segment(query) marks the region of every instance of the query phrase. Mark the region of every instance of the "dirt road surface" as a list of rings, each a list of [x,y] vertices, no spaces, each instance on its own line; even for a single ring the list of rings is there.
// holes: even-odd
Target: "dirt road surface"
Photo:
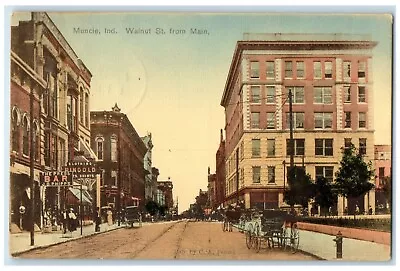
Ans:
[[[194,260],[280,260],[284,261],[293,260],[316,260],[314,257],[297,252],[295,255],[288,251],[283,251],[276,249],[262,249],[258,254],[253,250],[249,250],[246,246],[244,234],[237,231],[229,232],[223,232],[220,223],[212,222],[202,222],[180,221],[178,222],[171,222],[148,224],[140,228],[134,228],[120,229],[97,235],[27,252],[18,256],[22,258],[59,259],[121,259],[156,260],[160,259],[169,260],[189,259]]]

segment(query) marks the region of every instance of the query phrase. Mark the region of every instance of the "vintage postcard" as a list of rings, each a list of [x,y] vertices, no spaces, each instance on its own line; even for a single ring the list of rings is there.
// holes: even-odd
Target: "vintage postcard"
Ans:
[[[140,260],[238,260],[279,261],[284,265],[287,261],[386,262],[392,261],[392,127],[392,40],[393,18],[390,13],[316,13],[116,12],[36,12],[13,12],[10,19],[9,84],[9,202],[8,226],[9,254],[12,259],[93,259]]]

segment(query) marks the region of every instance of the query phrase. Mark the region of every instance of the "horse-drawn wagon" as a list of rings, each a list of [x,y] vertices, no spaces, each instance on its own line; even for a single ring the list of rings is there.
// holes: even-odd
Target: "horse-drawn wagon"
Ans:
[[[125,209],[125,215],[124,215],[126,226],[130,226],[131,227],[136,226],[141,227],[142,225],[142,216],[141,211],[139,205],[139,199],[134,198],[133,205],[129,206],[128,205]]]
[[[246,244],[249,249],[253,248],[257,253],[263,247],[268,248],[272,248],[276,247],[284,249],[290,249],[293,253],[297,252],[299,245],[299,231],[297,225],[297,218],[293,215],[281,210],[265,210],[259,215],[254,215],[251,220],[246,222],[244,228],[246,239]]]

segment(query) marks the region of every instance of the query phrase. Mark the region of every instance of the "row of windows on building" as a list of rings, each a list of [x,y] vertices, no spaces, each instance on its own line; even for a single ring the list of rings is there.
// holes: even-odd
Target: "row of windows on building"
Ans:
[[[333,112],[314,112],[313,116],[314,120],[314,129],[332,129],[333,119]],[[303,112],[293,112],[293,129],[304,129],[305,113]],[[276,129],[276,112],[266,112],[266,129]],[[251,128],[256,129],[263,128],[260,124],[260,112],[251,112]],[[344,111],[344,117],[343,128],[352,128],[352,115],[356,112]],[[367,128],[367,117],[366,112],[358,112],[358,123],[357,128]],[[286,112],[286,125],[283,129],[290,129],[290,116],[288,112]]]
[[[334,167],[332,166],[315,166],[315,179],[321,178],[325,178],[328,182],[332,182],[333,181],[334,171]],[[253,166],[252,169],[252,182],[255,183],[260,183],[263,181],[261,172],[262,168],[261,166]],[[267,183],[272,184],[276,184],[275,166],[267,166]],[[291,167],[286,167],[286,172],[288,172],[290,168]]]
[[[314,152],[315,156],[333,156],[333,139],[325,138],[320,139],[314,139]],[[305,147],[305,139],[294,139],[294,155],[304,155]],[[252,139],[252,157],[261,157],[261,139]],[[275,157],[276,153],[275,143],[275,139],[267,139],[267,145],[266,143],[267,151],[267,157]],[[365,155],[366,153],[366,138],[359,138],[359,153]],[[348,148],[352,145],[351,138],[344,138],[344,148]],[[290,154],[290,140],[286,138],[286,155],[289,156]]]
[[[73,95],[68,95],[66,108],[67,110],[67,126],[70,131],[74,131],[77,130],[77,117],[78,113],[77,104],[79,103],[79,109],[80,123],[88,128],[90,126],[89,119],[89,95],[83,91],[82,87],[80,90],[80,97],[79,101]],[[59,114],[60,116],[59,107],[58,100],[59,100],[57,87],[55,83],[49,83],[49,90],[51,91],[45,93],[43,97],[43,106],[45,114],[47,114],[59,120]]]
[[[266,166],[266,175],[262,174],[264,167],[258,166],[252,166],[252,183],[256,184],[260,184],[265,182],[269,184],[276,184],[276,166]],[[327,182],[333,182],[334,174],[334,166],[315,166],[315,179],[325,178]],[[236,190],[236,177],[235,175],[230,178],[226,184],[226,188],[228,193]],[[241,168],[239,172],[239,182],[244,186],[244,168]],[[288,172],[290,168],[288,165],[286,168],[286,172]],[[266,176],[266,180],[263,180],[263,176]]]
[[[57,78],[61,72],[57,68],[57,61],[47,48],[44,48],[43,54],[45,59],[45,63],[43,77],[46,81],[48,91],[45,91],[43,95],[43,106],[45,114],[47,114],[52,117],[59,120],[60,116],[59,107],[60,107],[59,102],[60,99],[59,94],[59,84]],[[76,131],[78,121],[77,117],[79,113],[79,122],[86,127],[90,127],[89,118],[89,94],[85,91],[83,87],[79,87],[79,99],[69,94],[66,102],[67,118],[67,126],[70,131]],[[70,75],[66,74],[65,79],[66,85],[78,88],[74,79]]]
[[[21,119],[19,114],[18,109],[14,108],[12,112],[11,135],[11,148],[13,152],[20,153],[21,151],[21,144],[22,146],[22,154],[27,157],[31,156],[30,155],[30,121],[27,115],[28,114],[24,114]],[[35,152],[35,160],[39,160],[40,150],[39,130],[39,126],[36,120],[34,120],[33,129],[33,143],[35,147],[36,145]],[[20,137],[22,133],[22,138]]]
[[[250,103],[255,104],[261,104],[264,99],[265,103],[276,104],[276,91],[275,86],[271,86],[267,85],[264,87],[266,95],[262,95],[262,90],[260,85],[253,85],[250,89]],[[326,87],[313,87],[314,96],[313,101],[314,104],[333,104],[332,95],[332,87],[324,86]],[[291,89],[293,96],[292,103],[297,104],[305,104],[305,88],[301,86],[286,86],[285,89]],[[366,87],[358,85],[357,88],[357,99],[358,103],[366,103]],[[352,86],[343,86],[344,90],[343,103],[351,103],[352,91]],[[266,98],[261,98],[263,96]]]
[[[334,140],[329,138],[322,138],[320,139],[314,139],[314,152],[315,156],[333,156]],[[305,156],[306,140],[302,138],[296,138],[293,142],[293,154],[297,156]],[[261,139],[252,139],[252,158],[260,158],[262,149]],[[276,143],[275,139],[268,138],[266,142],[267,157],[276,157]],[[236,151],[232,158],[227,161],[227,174],[229,175],[236,170]],[[359,138],[358,143],[359,154],[365,155],[367,148],[367,138]],[[242,141],[239,148],[239,156],[237,159],[244,160],[244,141]],[[344,138],[344,148],[346,149],[351,147],[352,143],[352,138]],[[286,139],[286,156],[290,156],[290,148],[289,139]]]
[[[305,62],[303,61],[295,61],[286,60],[284,63],[284,79],[305,79],[306,75]],[[333,61],[313,61],[313,79],[333,79]],[[265,77],[268,79],[274,79],[276,69],[275,65],[275,61],[265,61]],[[250,78],[255,79],[260,78],[260,61],[250,61]],[[366,61],[358,61],[357,70],[357,74],[358,78],[366,78],[366,73],[367,65]],[[343,61],[343,65],[342,67],[344,78],[350,78],[352,73],[352,61]]]
[[[65,140],[56,136],[48,131],[45,131],[44,136],[44,148],[43,152],[44,156],[44,165],[50,167],[57,168],[60,166],[65,166],[65,156],[68,152],[68,157],[71,157],[71,155],[66,147]],[[18,114],[16,110],[13,110],[12,116],[11,137],[11,150],[16,153],[21,153],[21,144],[22,146],[22,155],[26,157],[30,157],[30,125],[28,117],[24,115],[21,122],[18,121]],[[39,126],[35,119],[33,129],[33,135],[34,155],[35,161],[39,161],[41,152]]]

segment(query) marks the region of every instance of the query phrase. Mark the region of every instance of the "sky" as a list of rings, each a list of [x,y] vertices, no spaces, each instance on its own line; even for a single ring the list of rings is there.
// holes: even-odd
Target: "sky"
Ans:
[[[68,42],[92,73],[90,110],[110,110],[116,102],[128,117],[139,134],[143,137],[148,132],[152,132],[153,144],[153,166],[160,170],[159,180],[165,180],[170,177],[174,185],[174,200],[179,199],[179,212],[185,211],[194,200],[200,189],[207,190],[207,169],[210,165],[211,172],[215,172],[215,154],[219,146],[220,130],[224,128],[224,110],[220,103],[236,42],[242,39],[245,32],[258,33],[330,33],[369,34],[378,44],[373,50],[373,71],[375,144],[391,144],[391,84],[392,18],[387,15],[318,14],[272,13],[244,14],[222,13],[87,13],[48,13]],[[128,34],[125,28],[152,29],[150,34]],[[191,28],[206,29],[209,34],[201,35],[189,35]],[[100,34],[75,33],[76,28],[91,30],[99,29]],[[186,34],[172,34],[170,30],[186,30]],[[12,18],[12,24],[25,16],[18,14]],[[162,28],[166,34],[162,35],[156,34],[156,28]],[[105,34],[105,29],[114,29],[116,33]]]

